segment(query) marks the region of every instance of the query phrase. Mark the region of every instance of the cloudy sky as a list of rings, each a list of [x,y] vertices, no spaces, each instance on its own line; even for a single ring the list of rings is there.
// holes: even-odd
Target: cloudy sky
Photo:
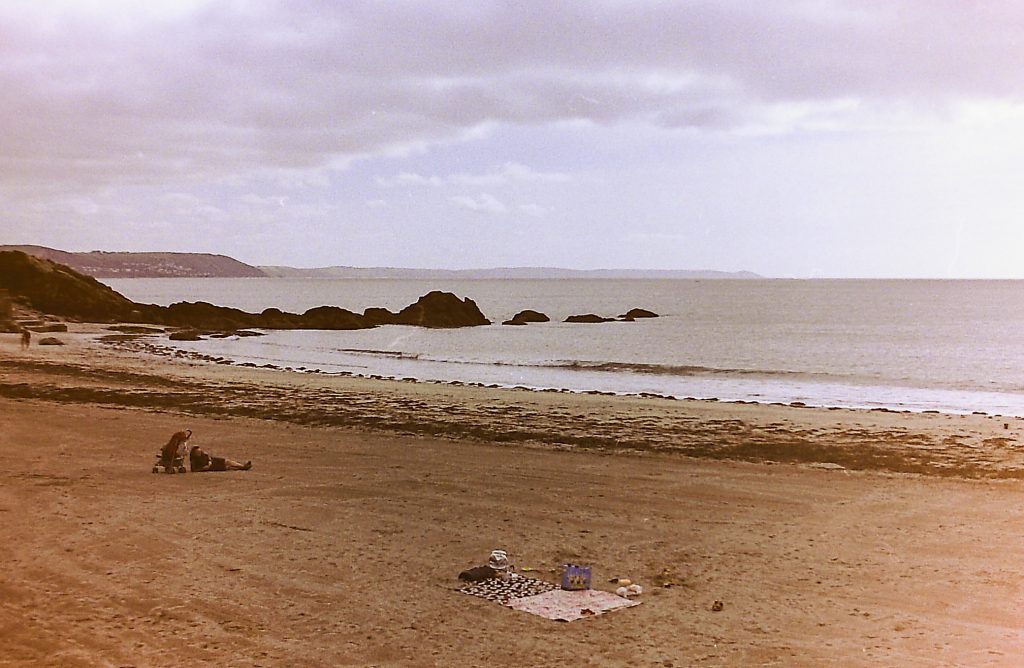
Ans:
[[[224,253],[254,264],[470,268],[516,266],[748,270],[779,277],[1024,277],[1024,4],[1014,0],[706,0],[537,2],[300,0],[6,0],[0,8],[0,243],[31,243],[71,250],[166,250]]]

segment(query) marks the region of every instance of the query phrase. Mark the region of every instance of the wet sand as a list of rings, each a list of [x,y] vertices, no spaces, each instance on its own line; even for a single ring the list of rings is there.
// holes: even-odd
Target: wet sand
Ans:
[[[0,665],[113,666],[243,665],[540,666],[843,665],[1018,665],[1024,652],[1022,421],[988,416],[920,415],[514,391],[301,374],[132,355],[72,333],[66,347],[18,349],[16,335],[0,335],[0,552],[6,565],[0,583]],[[458,593],[457,573],[506,548],[515,564],[552,580],[564,561],[592,563],[598,588],[615,575],[644,585],[643,606],[569,624],[549,621]],[[193,428],[195,442],[214,454],[255,462],[252,472],[151,475],[153,456],[173,430]],[[666,568],[676,584],[657,586]]]

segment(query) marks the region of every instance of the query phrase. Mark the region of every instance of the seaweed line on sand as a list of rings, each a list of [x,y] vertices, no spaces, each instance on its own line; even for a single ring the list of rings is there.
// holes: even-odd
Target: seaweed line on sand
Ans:
[[[828,433],[792,425],[783,428],[735,419],[696,419],[683,408],[660,412],[656,419],[617,408],[616,402],[603,403],[598,411],[568,400],[555,407],[530,403],[496,406],[483,401],[459,401],[443,394],[399,392],[399,385],[374,385],[372,390],[318,386],[302,387],[261,378],[250,381],[216,381],[111,368],[101,365],[0,359],[0,393],[1,397],[179,412],[193,415],[246,417],[308,425],[607,452],[675,454],[699,458],[799,464],[825,462],[847,469],[975,478],[1024,478],[1022,470],[1008,462],[1004,451],[994,447],[979,449],[951,448],[932,435],[893,429],[837,429]]]

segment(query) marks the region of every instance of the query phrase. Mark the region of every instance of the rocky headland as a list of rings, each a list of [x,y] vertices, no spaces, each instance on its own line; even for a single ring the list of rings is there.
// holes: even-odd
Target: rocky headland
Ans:
[[[251,328],[353,330],[392,324],[440,328],[466,327],[491,324],[472,299],[461,299],[452,293],[432,291],[397,313],[381,308],[369,308],[361,314],[332,306],[319,306],[297,315],[271,307],[257,314],[203,302],[181,302],[166,306],[136,303],[93,278],[58,263],[18,251],[2,251],[0,255],[0,289],[6,289],[13,303],[31,311],[74,320],[103,323],[130,322],[204,331],[227,331]]]
[[[431,291],[397,313],[378,307],[367,308],[361,313],[329,305],[319,306],[300,313],[290,313],[273,307],[254,313],[204,302],[179,302],[166,306],[134,302],[96,279],[57,262],[16,250],[0,251],[0,291],[6,291],[7,309],[0,313],[0,330],[13,331],[28,329],[38,332],[64,331],[63,324],[49,322],[49,317],[96,323],[131,323],[173,328],[175,339],[193,340],[218,333],[260,329],[356,330],[386,325],[406,325],[433,328],[456,328],[486,325],[491,323],[472,299],[459,297],[449,292]],[[654,312],[635,308],[615,318],[590,314],[568,316],[566,323],[598,323],[659,317]],[[549,315],[533,310],[523,310],[502,324],[515,325],[550,322]],[[11,317],[16,306],[20,317]],[[125,332],[122,336],[138,335]]]

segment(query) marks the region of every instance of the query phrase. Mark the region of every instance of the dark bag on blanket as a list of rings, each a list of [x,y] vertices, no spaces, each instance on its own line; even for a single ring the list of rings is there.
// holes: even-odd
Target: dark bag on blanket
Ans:
[[[484,565],[475,567],[462,572],[458,576],[460,580],[471,582],[478,582],[493,578],[495,577],[496,571],[489,566]]]

